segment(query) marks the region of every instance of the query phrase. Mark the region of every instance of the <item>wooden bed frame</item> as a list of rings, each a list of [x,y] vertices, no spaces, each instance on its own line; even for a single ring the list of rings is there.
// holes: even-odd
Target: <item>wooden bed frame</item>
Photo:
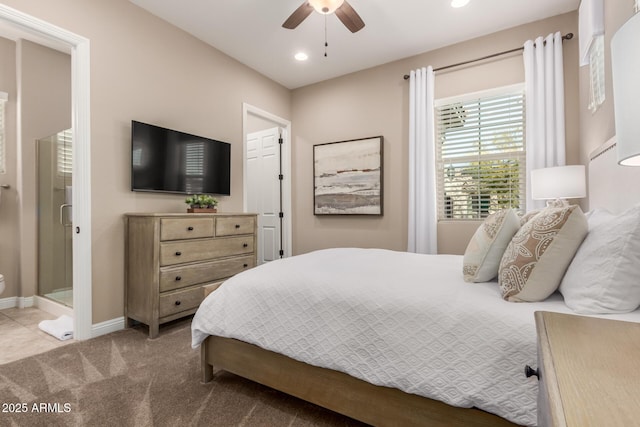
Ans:
[[[227,371],[371,425],[388,426],[423,426],[446,427],[456,426],[487,427],[514,426],[511,422],[492,414],[473,408],[454,407],[442,402],[411,394],[392,388],[374,385],[341,372],[329,369],[316,367],[238,340],[210,335],[201,345],[202,380],[206,383],[213,379],[213,367]]]

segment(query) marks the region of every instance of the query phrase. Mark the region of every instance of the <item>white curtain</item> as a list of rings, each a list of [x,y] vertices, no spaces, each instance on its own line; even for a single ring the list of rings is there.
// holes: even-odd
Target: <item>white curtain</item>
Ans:
[[[436,176],[434,120],[434,70],[430,67],[411,71],[410,76],[409,160],[409,206],[408,229],[408,251],[418,253],[433,254],[437,253],[437,219],[436,196]]]
[[[538,37],[535,41],[529,40],[524,44],[524,59],[526,94],[526,165],[527,181],[526,202],[527,210],[544,207],[544,201],[534,201],[531,197],[531,190],[530,181],[531,171],[535,169],[565,165],[565,138],[563,64],[562,35],[558,32],[545,37]]]

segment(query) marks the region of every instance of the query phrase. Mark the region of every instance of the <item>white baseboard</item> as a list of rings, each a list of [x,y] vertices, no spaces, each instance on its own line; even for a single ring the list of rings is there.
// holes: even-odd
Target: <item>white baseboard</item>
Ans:
[[[55,316],[68,315],[74,317],[73,309],[51,301],[45,298],[35,296],[33,297],[12,297],[0,299],[0,310],[12,308],[24,308],[34,306]],[[125,326],[125,321],[124,317],[119,317],[91,325],[91,338],[93,338],[123,329]]]
[[[92,325],[91,332],[91,338],[93,338],[113,332],[124,329],[125,325],[125,321],[124,317],[119,317]]]
[[[10,297],[8,298],[0,299],[0,309],[16,308],[23,308],[30,307],[34,305],[34,301],[33,297]]]
[[[53,315],[58,316],[66,315],[71,317],[75,316],[72,308],[63,305],[45,298],[39,296],[35,296],[35,306],[44,311]]]
[[[18,297],[17,300],[17,307],[20,308],[25,308],[34,306],[34,298],[33,296],[31,297]]]
[[[6,298],[0,299],[0,310],[3,309],[13,308],[17,306],[17,297],[8,297],[10,298]]]

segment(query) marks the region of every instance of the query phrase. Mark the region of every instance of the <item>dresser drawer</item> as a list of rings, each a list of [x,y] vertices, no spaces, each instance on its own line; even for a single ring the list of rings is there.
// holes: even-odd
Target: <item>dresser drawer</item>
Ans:
[[[225,278],[230,277],[244,270],[251,268],[255,266],[255,257],[250,255],[215,261],[206,262],[177,267],[162,268],[160,274],[160,292],[164,292],[197,284],[210,282]]]
[[[197,286],[188,289],[161,294],[159,300],[159,317],[163,317],[171,315],[197,307],[203,301],[203,291],[201,286]]]
[[[255,221],[254,217],[248,216],[243,216],[239,217],[218,217],[216,220],[215,230],[216,236],[226,236],[246,234],[253,234],[255,227]]]
[[[160,222],[160,240],[165,241],[198,238],[214,237],[214,218],[197,218],[162,218]]]
[[[249,254],[254,252],[254,235],[215,239],[207,239],[187,241],[164,242],[160,244],[160,266],[166,266],[230,256],[237,255]]]

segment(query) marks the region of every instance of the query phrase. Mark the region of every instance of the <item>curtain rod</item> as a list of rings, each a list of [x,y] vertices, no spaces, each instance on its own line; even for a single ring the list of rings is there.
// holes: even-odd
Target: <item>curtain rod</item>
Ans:
[[[441,67],[437,68],[432,71],[436,72],[472,63],[481,61],[499,56],[524,50],[524,46],[512,49],[496,53],[479,58],[474,59]],[[572,39],[574,35],[573,33],[568,33],[562,37],[562,41]],[[410,75],[405,74],[404,79],[406,80],[410,78]]]

